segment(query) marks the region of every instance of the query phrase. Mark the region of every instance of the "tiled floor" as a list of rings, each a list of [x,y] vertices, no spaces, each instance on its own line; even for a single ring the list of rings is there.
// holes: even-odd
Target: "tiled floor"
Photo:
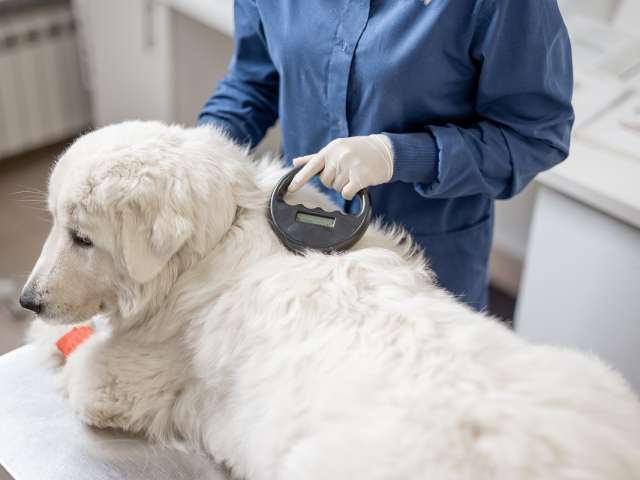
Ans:
[[[49,170],[53,162],[66,146],[66,142],[58,144],[6,160],[0,161],[0,354],[15,348],[21,344],[24,333],[29,317],[17,304],[18,292],[2,295],[2,290],[6,290],[7,279],[13,283],[17,289],[21,288],[36,260],[49,228],[49,218],[44,206],[46,186]],[[512,297],[492,288],[490,300],[490,309],[492,313],[507,321],[513,319],[514,301]]]

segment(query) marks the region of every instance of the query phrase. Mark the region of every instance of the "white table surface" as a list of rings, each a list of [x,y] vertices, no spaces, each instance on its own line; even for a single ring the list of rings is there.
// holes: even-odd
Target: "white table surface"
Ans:
[[[68,404],[56,390],[52,372],[40,366],[33,347],[25,346],[0,357],[0,464],[17,480],[81,480],[142,479],[167,480],[205,479],[222,480],[227,478],[210,459],[195,455],[191,455],[153,445],[143,439],[112,432],[99,431],[85,427],[74,417]]]

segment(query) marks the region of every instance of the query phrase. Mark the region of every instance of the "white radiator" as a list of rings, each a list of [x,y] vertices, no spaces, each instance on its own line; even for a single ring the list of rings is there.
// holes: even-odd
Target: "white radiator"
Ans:
[[[0,16],[0,158],[70,137],[88,126],[90,122],[90,106],[88,94],[82,82],[73,18],[69,7],[59,6]]]

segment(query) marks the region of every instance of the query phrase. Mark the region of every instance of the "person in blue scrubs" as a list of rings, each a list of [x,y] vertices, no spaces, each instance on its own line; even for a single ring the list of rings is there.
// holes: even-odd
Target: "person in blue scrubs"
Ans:
[[[230,69],[200,113],[199,123],[215,123],[239,143],[256,146],[279,117],[283,133],[283,153],[287,161],[314,165],[309,174],[331,164],[333,171],[322,186],[343,209],[349,209],[353,187],[369,187],[375,215],[407,228],[423,248],[441,285],[478,310],[487,307],[488,259],[492,239],[494,199],[508,199],[519,192],[538,174],[567,158],[574,115],[571,103],[573,79],[570,42],[556,0],[235,0],[235,49]]]

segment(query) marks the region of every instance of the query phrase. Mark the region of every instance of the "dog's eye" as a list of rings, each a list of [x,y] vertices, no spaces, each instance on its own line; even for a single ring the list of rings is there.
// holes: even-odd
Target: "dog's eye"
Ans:
[[[70,235],[73,242],[75,244],[82,247],[92,247],[93,245],[92,241],[87,237],[82,235],[78,232],[74,230],[70,230]]]

